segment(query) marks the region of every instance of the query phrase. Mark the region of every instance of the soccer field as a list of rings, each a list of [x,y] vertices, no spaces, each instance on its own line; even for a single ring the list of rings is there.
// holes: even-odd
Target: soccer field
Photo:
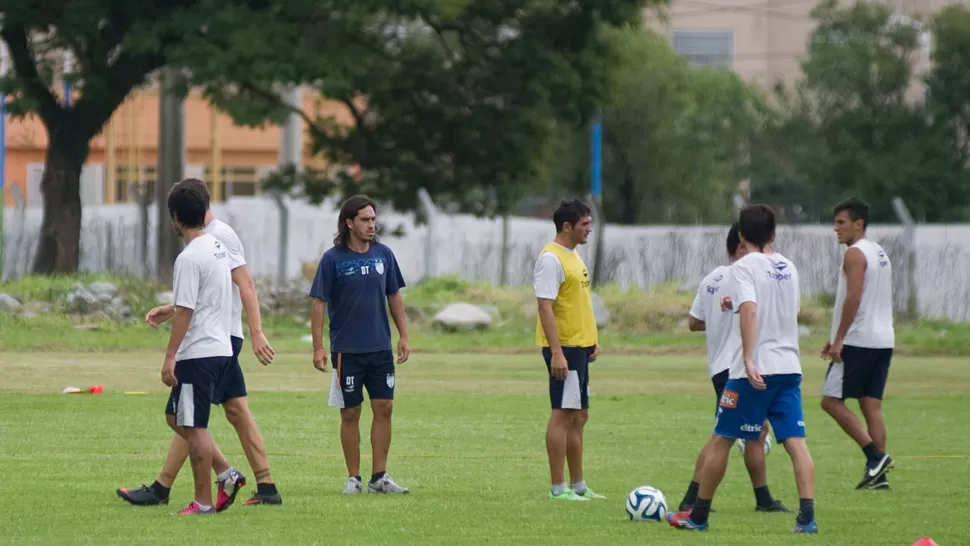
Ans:
[[[669,525],[627,522],[623,507],[626,494],[640,484],[658,486],[676,508],[690,479],[697,452],[712,428],[714,401],[701,358],[602,356],[591,370],[591,418],[586,430],[586,481],[608,500],[582,503],[549,501],[544,432],[549,413],[545,370],[539,356],[416,355],[398,371],[394,437],[388,471],[412,492],[408,496],[340,495],[346,475],[338,439],[339,414],[326,406],[330,376],[311,369],[310,356],[281,355],[271,367],[261,368],[248,352],[244,356],[251,406],[265,438],[273,473],[285,501],[282,507],[235,507],[214,518],[179,518],[173,514],[191,500],[191,471],[185,466],[167,507],[131,507],[115,496],[115,488],[153,482],[172,436],[162,418],[167,391],[160,381],[161,354],[110,354],[6,353],[0,355],[0,453],[5,485],[0,501],[0,542],[14,544],[96,543],[161,544],[197,543],[266,544],[630,544],[779,544],[793,541],[832,544],[908,545],[927,535],[943,546],[970,543],[959,517],[970,509],[970,437],[969,367],[963,359],[897,358],[890,374],[886,409],[890,450],[898,464],[889,475],[892,491],[855,491],[865,463],[861,452],[817,406],[825,363],[805,355],[805,406],[810,448],[816,461],[818,537],[790,536],[795,514],[756,514],[748,476],[736,449],[714,505],[710,531],[702,535],[673,530]],[[778,445],[768,458],[769,483],[775,496],[796,509],[798,501],[788,457]],[[212,432],[232,463],[253,478],[233,431],[214,407]],[[66,385],[85,387],[103,383],[104,395],[60,395]],[[363,473],[370,473],[368,431],[363,429]],[[251,484],[240,493],[242,501],[254,490]]]

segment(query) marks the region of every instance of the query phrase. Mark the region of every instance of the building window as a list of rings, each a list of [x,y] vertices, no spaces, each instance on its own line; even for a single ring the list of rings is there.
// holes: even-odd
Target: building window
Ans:
[[[131,167],[130,165],[124,164],[115,166],[115,202],[122,203],[133,203],[137,202],[135,194],[130,191],[130,184],[140,184],[147,196],[147,201],[150,203],[154,202],[156,174],[157,167],[154,165],[144,165]]]
[[[221,195],[224,201],[234,196],[257,196],[260,192],[259,184],[260,182],[260,175],[257,171],[257,167],[227,166],[221,168],[221,180],[223,187],[221,192],[216,192],[213,186],[213,180],[210,167],[206,166],[204,172],[204,180],[206,180],[212,195]]]
[[[733,30],[674,30],[673,35],[673,49],[686,58],[692,67],[732,68],[733,55]]]

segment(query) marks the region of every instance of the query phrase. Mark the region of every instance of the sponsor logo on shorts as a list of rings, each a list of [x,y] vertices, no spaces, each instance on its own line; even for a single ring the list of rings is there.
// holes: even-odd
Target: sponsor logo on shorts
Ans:
[[[762,425],[755,425],[743,424],[740,428],[741,431],[746,432],[761,432],[762,428]]]
[[[797,424],[798,426],[803,428],[807,425],[805,425],[805,421],[801,420],[797,422]]]
[[[388,387],[389,388],[393,388],[395,384],[395,378],[394,374],[387,374],[386,377],[386,383]]]
[[[720,406],[724,408],[732,409],[737,407],[738,394],[736,392],[725,390],[722,394],[720,400]]]

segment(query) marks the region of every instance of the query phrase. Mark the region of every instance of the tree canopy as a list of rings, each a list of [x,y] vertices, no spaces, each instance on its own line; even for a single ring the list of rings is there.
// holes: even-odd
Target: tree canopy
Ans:
[[[313,120],[312,145],[336,168],[277,179],[285,186],[301,185],[301,192],[311,197],[351,183],[402,208],[413,208],[418,186],[463,209],[479,212],[503,209],[537,179],[536,160],[545,150],[552,120],[579,122],[588,117],[605,93],[610,50],[603,36],[603,28],[640,22],[645,7],[664,0],[601,0],[594,2],[471,0],[393,2],[386,0],[258,0],[146,1],[126,4],[105,0],[27,0],[4,3],[0,33],[12,59],[13,71],[1,84],[12,97],[11,115],[37,114],[51,136],[43,179],[44,217],[34,270],[38,274],[76,271],[81,220],[79,177],[92,140],[128,94],[163,66],[180,67],[187,76],[183,94],[191,87],[199,88],[239,123],[254,125],[281,120],[287,112],[279,92],[284,86],[306,84],[348,107],[356,123],[348,127],[331,119]],[[65,51],[77,61],[71,76],[76,101],[68,105],[53,91]],[[359,165],[365,179],[352,182],[341,166]]]

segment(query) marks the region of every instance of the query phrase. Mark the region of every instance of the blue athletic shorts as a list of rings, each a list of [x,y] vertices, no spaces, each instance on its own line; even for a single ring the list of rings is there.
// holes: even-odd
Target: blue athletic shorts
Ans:
[[[781,374],[777,375],[762,376],[767,386],[765,391],[756,390],[747,379],[730,379],[721,395],[714,433],[725,438],[751,440],[758,440],[762,430],[763,422],[767,418],[779,443],[794,437],[805,437],[805,426],[801,395],[801,374]]]

